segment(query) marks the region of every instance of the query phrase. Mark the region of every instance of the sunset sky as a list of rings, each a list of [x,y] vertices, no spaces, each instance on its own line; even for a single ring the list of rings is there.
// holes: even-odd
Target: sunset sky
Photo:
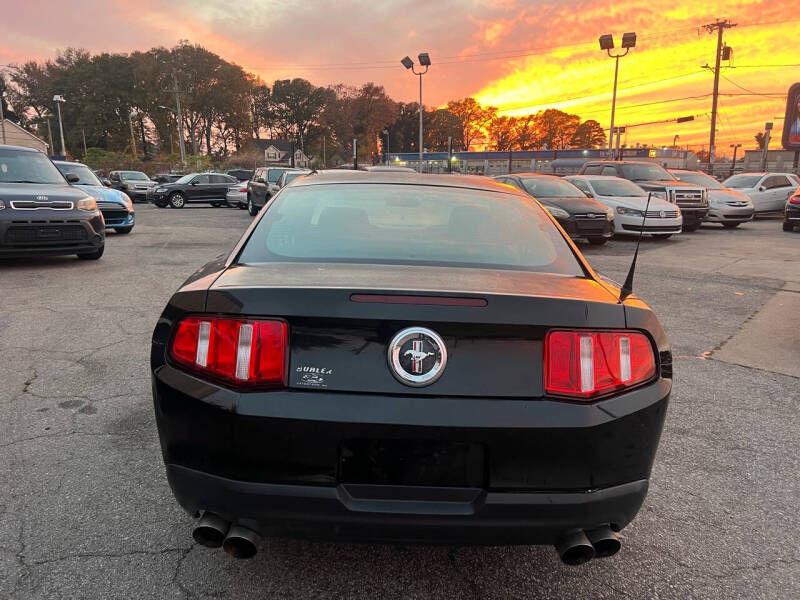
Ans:
[[[417,81],[398,63],[401,57],[428,51],[434,64],[425,79],[425,105],[438,105],[470,95],[509,114],[524,114],[553,106],[609,126],[614,63],[598,47],[597,36],[612,32],[618,45],[623,32],[636,31],[637,47],[621,61],[616,123],[632,125],[695,114],[695,122],[631,128],[626,142],[671,145],[675,134],[681,135],[678,144],[698,149],[708,144],[713,73],[700,67],[713,62],[716,39],[699,26],[726,17],[739,25],[725,32],[725,40],[733,49],[732,67],[721,70],[717,154],[729,154],[732,142],[754,147],[753,135],[769,120],[782,127],[786,90],[800,78],[800,53],[797,49],[800,15],[799,0],[729,0],[725,2],[686,0],[620,0],[614,3],[598,0],[473,0],[390,0],[269,0],[173,0],[167,4],[151,0],[89,0],[74,2],[43,0],[6,9],[0,22],[0,65],[55,57],[56,50],[72,46],[96,52],[126,52],[176,44],[180,38],[199,43],[270,82],[278,78],[303,77],[318,85],[341,82],[356,85],[369,81],[381,84],[395,100],[414,101],[418,94]]]

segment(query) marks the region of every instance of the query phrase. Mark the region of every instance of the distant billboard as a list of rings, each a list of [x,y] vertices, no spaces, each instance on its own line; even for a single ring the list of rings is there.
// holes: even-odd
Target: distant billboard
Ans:
[[[782,144],[785,149],[790,150],[800,151],[800,83],[796,83],[790,87],[787,97],[787,102],[782,139]]]

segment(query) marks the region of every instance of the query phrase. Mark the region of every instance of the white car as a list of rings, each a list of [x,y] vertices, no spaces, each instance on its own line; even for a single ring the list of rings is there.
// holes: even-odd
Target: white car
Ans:
[[[749,197],[753,204],[756,214],[767,212],[783,211],[788,199],[800,185],[800,180],[797,175],[790,173],[768,173],[746,172],[728,178],[722,182],[724,186],[738,191]]]
[[[739,224],[752,220],[754,213],[754,205],[748,197],[739,191],[727,187],[709,175],[700,171],[676,170],[668,171],[679,180],[703,186],[708,191],[709,211],[703,221],[720,223],[724,227],[730,229],[736,228]]]
[[[614,210],[614,234],[638,234],[644,222],[644,233],[649,234],[658,239],[666,239],[674,234],[681,233],[683,221],[680,210],[677,205],[651,195],[646,219],[644,213],[648,198],[648,193],[631,181],[613,176],[589,175],[576,175],[565,178],[589,196]]]

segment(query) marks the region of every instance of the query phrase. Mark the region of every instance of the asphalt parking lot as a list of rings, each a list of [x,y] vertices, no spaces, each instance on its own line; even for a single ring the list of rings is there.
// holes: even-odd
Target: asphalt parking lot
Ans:
[[[795,598],[800,596],[800,523],[796,510],[800,499],[800,338],[800,233],[783,233],[778,220],[759,220],[732,231],[713,226],[663,242],[643,241],[635,284],[636,292],[655,308],[672,342],[675,356],[675,385],[648,498],[637,519],[623,533],[623,549],[614,557],[578,567],[563,566],[551,547],[448,548],[353,545],[267,539],[254,560],[242,561],[192,543],[192,520],[173,500],[164,475],[154,421],[148,367],[150,338],[156,319],[173,290],[198,266],[232,247],[250,220],[245,211],[204,207],[169,210],[137,205],[137,226],[130,236],[108,235],[105,257],[92,263],[65,256],[0,262],[0,598],[473,598]],[[622,281],[633,251],[633,240],[614,241],[601,248],[581,246],[595,268]]]

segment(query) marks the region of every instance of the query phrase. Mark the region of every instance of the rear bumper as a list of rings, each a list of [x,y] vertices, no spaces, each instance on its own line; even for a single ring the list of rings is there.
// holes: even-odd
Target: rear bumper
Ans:
[[[617,531],[627,525],[637,513],[646,495],[649,481],[641,480],[590,492],[552,492],[528,493],[487,491],[479,488],[449,488],[348,485],[314,486],[245,482],[220,477],[176,465],[167,465],[167,478],[175,496],[183,507],[193,513],[207,510],[248,527],[264,535],[404,543],[463,544],[552,544],[567,531],[575,529],[590,530],[609,523]]]
[[[800,206],[796,208],[786,208],[785,211],[784,218],[786,222],[791,222],[797,225],[800,225]]]
[[[672,380],[664,379],[614,398],[584,405],[541,399],[524,399],[390,396],[295,390],[239,393],[202,381],[163,363],[153,371],[154,405],[168,479],[178,502],[191,513],[207,510],[266,534],[286,534],[299,537],[452,543],[550,543],[570,529],[590,529],[607,523],[620,530],[633,519],[644,498],[667,407]],[[354,459],[342,449],[357,447],[362,440],[451,445],[468,444],[484,448],[476,480],[474,464],[467,462],[460,473],[447,461],[447,474],[467,479],[444,488],[434,475],[443,465],[437,458],[423,459],[424,469],[415,468],[412,483],[397,484],[409,470],[352,467],[353,462],[369,463],[374,457],[370,452]]]

